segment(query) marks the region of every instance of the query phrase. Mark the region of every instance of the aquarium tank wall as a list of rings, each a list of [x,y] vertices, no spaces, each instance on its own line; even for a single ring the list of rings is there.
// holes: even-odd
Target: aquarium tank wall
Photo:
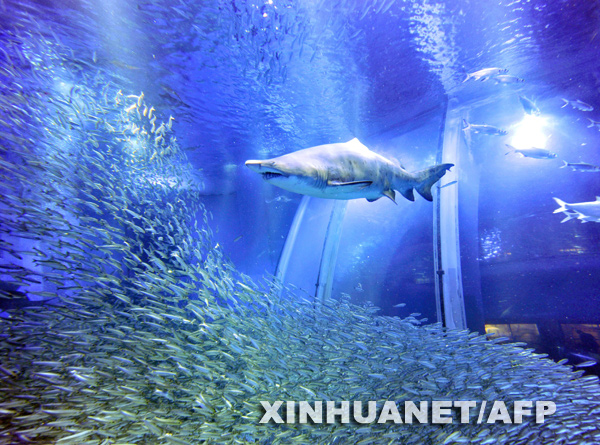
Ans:
[[[599,1],[485,0],[236,0],[60,1],[0,0],[0,444],[366,444],[401,443],[595,444],[599,442],[600,304],[600,5]]]

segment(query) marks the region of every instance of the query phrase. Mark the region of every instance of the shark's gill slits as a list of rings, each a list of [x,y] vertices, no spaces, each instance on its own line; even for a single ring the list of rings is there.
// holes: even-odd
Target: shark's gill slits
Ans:
[[[324,174],[320,174],[317,176],[317,180],[315,186],[318,188],[323,190],[324,189],[327,187],[328,179],[326,175]]]

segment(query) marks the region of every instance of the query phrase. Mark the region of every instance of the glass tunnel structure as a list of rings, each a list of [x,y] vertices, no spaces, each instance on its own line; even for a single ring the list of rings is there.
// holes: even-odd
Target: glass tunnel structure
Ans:
[[[0,444],[326,444],[600,444],[600,439],[600,162],[600,1],[550,0],[0,0]],[[316,146],[330,164],[297,154],[300,163],[281,173],[257,174],[256,164]],[[310,196],[310,187],[326,190],[350,185],[355,194],[382,191],[359,199],[327,199]],[[315,421],[333,402],[332,410],[353,406],[354,421]],[[453,422],[439,423],[432,407],[435,402],[452,404]],[[278,401],[283,421],[260,421]],[[463,401],[476,407],[464,418]],[[422,191],[433,176],[432,196]],[[383,417],[371,417],[371,400]],[[530,403],[531,413],[521,411],[517,403]],[[271,179],[289,179],[287,190]]]
[[[360,301],[373,299],[393,313],[393,305],[408,301],[403,310],[420,313],[451,328],[479,330],[526,342],[560,359],[571,349],[585,349],[584,344],[592,344],[591,354],[596,352],[593,341],[580,339],[575,332],[591,335],[597,341],[596,269],[593,248],[596,232],[574,235],[575,239],[586,238],[573,244],[571,235],[549,241],[541,234],[549,228],[543,226],[542,214],[552,201],[541,203],[537,200],[524,202],[513,193],[497,193],[493,188],[509,180],[511,187],[538,187],[527,181],[540,180],[497,168],[499,155],[489,163],[485,139],[464,131],[464,122],[473,118],[483,122],[491,100],[507,100],[501,96],[491,99],[487,90],[485,97],[453,97],[431,122],[385,142],[393,146],[410,145],[410,139],[421,140],[429,133],[430,156],[440,162],[452,162],[456,167],[444,177],[447,187],[438,188],[433,207],[432,226],[411,225],[410,219],[417,219],[407,208],[399,212],[388,202],[381,203],[324,201],[318,198],[304,197],[298,206],[278,262],[276,276],[280,281],[293,283],[318,299],[340,292],[351,294]],[[531,138],[545,142],[551,133],[548,128],[553,117],[525,115],[513,124],[512,141]],[[518,115],[521,106],[517,100],[504,106]],[[571,183],[569,189],[587,190],[589,183]],[[389,275],[392,266],[403,280],[397,284]],[[362,271],[351,259],[361,256]],[[567,302],[561,298],[568,293],[576,300]],[[569,182],[561,178],[555,187]],[[525,163],[516,168],[527,169]]]

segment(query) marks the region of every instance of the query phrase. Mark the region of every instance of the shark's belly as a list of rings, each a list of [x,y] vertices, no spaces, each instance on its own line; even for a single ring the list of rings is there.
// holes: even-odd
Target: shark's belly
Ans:
[[[313,188],[309,188],[302,190],[295,189],[289,191],[292,191],[319,198],[330,199],[346,200],[366,198],[367,199],[376,199],[382,196],[382,189],[372,185],[363,188],[360,190],[355,190],[351,191],[345,190],[343,186],[329,186],[321,189]]]
[[[379,188],[372,186],[368,186],[361,190],[349,192],[345,191],[337,191],[333,188],[325,188],[323,196],[324,198],[333,199],[340,199],[345,200],[365,198],[368,199],[374,199],[382,197],[382,192]]]

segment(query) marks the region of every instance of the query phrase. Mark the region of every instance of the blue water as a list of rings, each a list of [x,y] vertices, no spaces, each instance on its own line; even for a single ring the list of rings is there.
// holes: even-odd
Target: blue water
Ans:
[[[600,225],[572,220],[561,225],[552,196],[568,202],[593,201],[600,192],[600,173],[582,173],[559,168],[562,160],[600,165],[598,128],[588,128],[588,118],[600,120],[598,93],[600,85],[600,4],[596,1],[495,1],[282,1],[124,2],[58,1],[22,2],[3,0],[0,63],[28,67],[17,55],[21,49],[40,56],[38,62],[52,72],[55,83],[23,86],[50,97],[80,81],[99,94],[106,88],[134,95],[143,91],[148,102],[174,118],[173,131],[193,166],[203,202],[214,216],[215,239],[240,270],[253,277],[274,273],[301,196],[272,187],[243,166],[244,160],[269,158],[311,146],[359,138],[369,149],[400,160],[410,172],[435,163],[444,137],[446,111],[461,110],[471,123],[496,125],[510,132],[504,137],[477,135],[461,141],[458,190],[461,260],[468,321],[473,329],[483,330],[486,323],[552,322],[599,325],[598,293]],[[388,201],[349,203],[336,264],[333,294],[349,293],[355,302],[371,301],[393,316],[417,312],[436,322],[433,217],[433,205],[419,198],[414,204],[399,198],[397,207]],[[557,153],[557,160],[538,160],[505,153],[525,115],[517,95],[533,98],[541,112],[546,148]],[[316,282],[302,264],[317,265],[323,244],[310,241],[310,232],[323,230],[326,219],[318,217],[308,223],[304,249],[294,259],[296,284],[312,295]],[[514,85],[496,85],[492,80],[463,82],[467,74],[488,67],[502,67],[525,81]],[[561,97],[594,105],[591,113],[562,107]]]
[[[600,2],[596,0],[413,0],[0,0],[0,378],[2,382],[0,444],[41,442],[130,443],[358,443],[390,443],[451,443],[450,438],[471,443],[599,443],[593,417],[600,388],[583,373],[600,374],[600,263],[600,222],[565,221],[553,197],[571,203],[594,201],[600,194],[600,172],[580,172],[561,167],[564,162],[600,165],[600,113]],[[444,162],[456,164],[433,189],[433,203],[420,197],[340,202],[305,197],[275,187],[243,165],[246,160],[271,158],[312,146],[355,139],[413,172]],[[259,400],[308,397],[326,400],[372,399],[556,400],[559,410],[546,425],[465,425],[451,429],[430,425],[349,425],[297,427],[258,424]],[[505,70],[515,83],[503,85],[496,74],[466,81],[468,75],[493,66]],[[519,150],[535,147],[557,154],[549,160],[518,156],[507,144]],[[518,96],[534,101],[540,116],[527,115]],[[476,134],[476,124],[498,127],[505,135]],[[505,346],[477,335],[485,333],[523,343]],[[563,107],[564,99],[592,105],[593,111]],[[579,372],[555,362],[567,358],[570,364],[585,364]]]

